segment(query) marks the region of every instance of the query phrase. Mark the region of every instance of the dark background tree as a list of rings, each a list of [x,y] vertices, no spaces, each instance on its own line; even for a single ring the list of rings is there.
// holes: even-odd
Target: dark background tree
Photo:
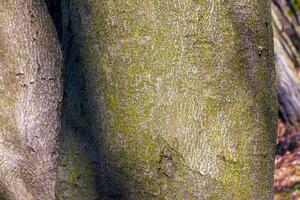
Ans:
[[[300,150],[300,145],[299,141],[300,137],[299,127],[300,117],[300,84],[299,75],[300,36],[299,16],[300,1],[296,0],[273,0],[273,4],[272,8],[273,12],[273,22],[274,36],[277,76],[278,94],[280,106],[279,114],[280,118],[278,125],[278,137],[277,152],[275,164],[275,181],[274,188],[276,193],[275,198],[277,200],[294,199],[300,199],[299,182],[299,168],[300,160],[299,156]]]

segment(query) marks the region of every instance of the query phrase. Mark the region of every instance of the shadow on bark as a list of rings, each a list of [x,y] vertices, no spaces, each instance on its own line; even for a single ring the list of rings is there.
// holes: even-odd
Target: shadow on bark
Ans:
[[[62,31],[62,11],[61,6],[62,0],[46,0],[46,3],[51,16],[53,21],[56,28],[56,29],[60,42],[63,42],[61,41]]]
[[[64,54],[64,93],[62,109],[62,133],[60,141],[59,175],[56,190],[56,198],[59,199],[124,199],[126,194],[126,179],[122,170],[122,166],[115,167],[116,164],[111,161],[106,154],[107,150],[104,144],[100,144],[103,142],[102,138],[103,132],[99,118],[103,114],[99,111],[95,99],[98,97],[96,92],[97,86],[93,79],[85,68],[84,60],[81,56],[83,47],[78,27],[80,23],[78,19],[73,20],[70,8],[69,1],[53,0],[47,0],[48,8],[55,24],[57,30]],[[138,186],[132,190],[138,190]]]
[[[103,129],[99,117],[105,117],[104,111],[99,111],[99,90],[97,87],[105,88],[105,86],[98,86],[93,77],[95,69],[91,70],[86,68],[83,57],[84,51],[88,51],[84,45],[83,39],[80,35],[80,31],[85,31],[82,20],[71,16],[79,14],[78,10],[69,6],[66,0],[63,4],[62,11],[57,11],[57,7],[49,1],[50,5],[49,8],[52,13],[64,51],[65,62],[64,77],[64,97],[62,111],[62,122],[63,132],[61,140],[59,172],[59,179],[57,187],[57,199],[130,199],[125,195],[138,191],[143,191],[138,184],[134,184],[135,188],[126,184],[128,174],[122,171],[122,163],[114,163],[113,158],[106,153],[110,151],[105,145],[105,138]],[[239,67],[249,67],[240,73],[231,69],[239,80],[245,81],[244,85],[248,85],[252,93],[253,99],[260,102],[255,110],[261,110],[262,124],[266,124],[266,130],[264,132],[270,134],[262,136],[257,136],[258,142],[266,141],[265,137],[269,138],[270,144],[274,144],[276,136],[274,122],[275,116],[269,116],[272,111],[274,102],[268,100],[271,94],[272,82],[265,78],[272,73],[272,69],[262,69],[263,73],[263,77],[257,77],[253,74],[253,70],[271,66],[269,55],[272,51],[268,49],[271,41],[265,41],[266,49],[253,46],[258,43],[254,31],[248,28],[241,17],[239,22],[235,16],[232,21],[232,23],[241,42],[241,46],[246,48],[235,54],[238,56],[242,56],[243,60]],[[268,162],[272,159],[267,159],[257,158],[259,164],[255,165],[252,173],[261,168],[260,164],[264,162]],[[274,152],[269,146],[265,146],[268,152]],[[62,14],[61,20],[56,19]],[[262,38],[269,38],[269,36],[265,35]],[[274,156],[272,155],[258,155],[259,156]],[[249,55],[252,60],[244,56]],[[257,63],[261,63],[261,66],[256,66]],[[252,155],[255,160],[257,155]],[[85,8],[87,14],[89,8]],[[267,30],[263,32],[267,35]],[[100,82],[105,84],[105,80]],[[102,36],[108,38],[111,36]],[[257,51],[256,55],[252,54]]]
[[[258,109],[261,113],[263,118],[261,118],[262,124],[266,125],[264,133],[268,133],[267,137],[268,137],[272,144],[275,144],[276,134],[276,128],[275,123],[277,119],[277,116],[269,116],[275,109],[277,112],[277,107],[273,107],[278,105],[274,100],[274,93],[276,88],[274,86],[275,78],[274,70],[275,66],[273,52],[273,41],[271,36],[272,34],[272,30],[269,18],[270,14],[266,13],[255,20],[258,23],[264,20],[266,21],[263,23],[252,25],[250,21],[256,19],[250,19],[251,16],[247,16],[246,13],[243,13],[243,8],[236,7],[238,8],[232,9],[232,24],[238,37],[240,44],[242,48],[235,52],[235,53],[240,59],[242,70],[236,73],[240,78],[241,82],[245,82],[248,87],[253,99],[257,102]],[[266,6],[270,5],[267,1]]]

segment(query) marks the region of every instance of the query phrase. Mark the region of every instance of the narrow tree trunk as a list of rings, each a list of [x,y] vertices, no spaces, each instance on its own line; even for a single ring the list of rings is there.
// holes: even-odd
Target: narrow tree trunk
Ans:
[[[270,1],[249,0],[219,1],[140,1],[136,0],[122,1],[71,0],[63,2],[63,40],[66,57],[66,92],[63,113],[63,132],[57,193],[58,199],[226,199],[232,200],[251,199],[272,199],[274,148],[276,133],[276,114],[275,69],[273,61],[273,52],[270,7]]]
[[[55,31],[54,27],[49,16],[45,3],[41,1],[17,0],[1,0],[0,3],[0,142],[0,175],[1,195],[3,199],[21,200],[42,199],[54,199],[55,195],[55,185],[57,173],[57,165],[58,135],[60,131],[60,120],[59,113],[61,97],[61,79],[62,56]]]

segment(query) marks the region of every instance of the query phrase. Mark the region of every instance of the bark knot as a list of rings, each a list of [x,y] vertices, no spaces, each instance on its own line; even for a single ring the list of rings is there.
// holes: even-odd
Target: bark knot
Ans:
[[[169,178],[172,178],[176,170],[175,162],[171,156],[167,156],[166,155],[162,156],[162,157],[160,161],[160,166],[159,171],[160,171]]]

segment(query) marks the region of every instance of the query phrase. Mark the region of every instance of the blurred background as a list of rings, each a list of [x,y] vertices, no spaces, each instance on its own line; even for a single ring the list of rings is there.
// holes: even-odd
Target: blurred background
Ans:
[[[275,57],[277,73],[277,82],[279,105],[278,133],[277,150],[275,161],[275,174],[274,179],[275,200],[300,200],[300,0],[273,0],[272,5],[273,30],[274,34],[274,41]]]

